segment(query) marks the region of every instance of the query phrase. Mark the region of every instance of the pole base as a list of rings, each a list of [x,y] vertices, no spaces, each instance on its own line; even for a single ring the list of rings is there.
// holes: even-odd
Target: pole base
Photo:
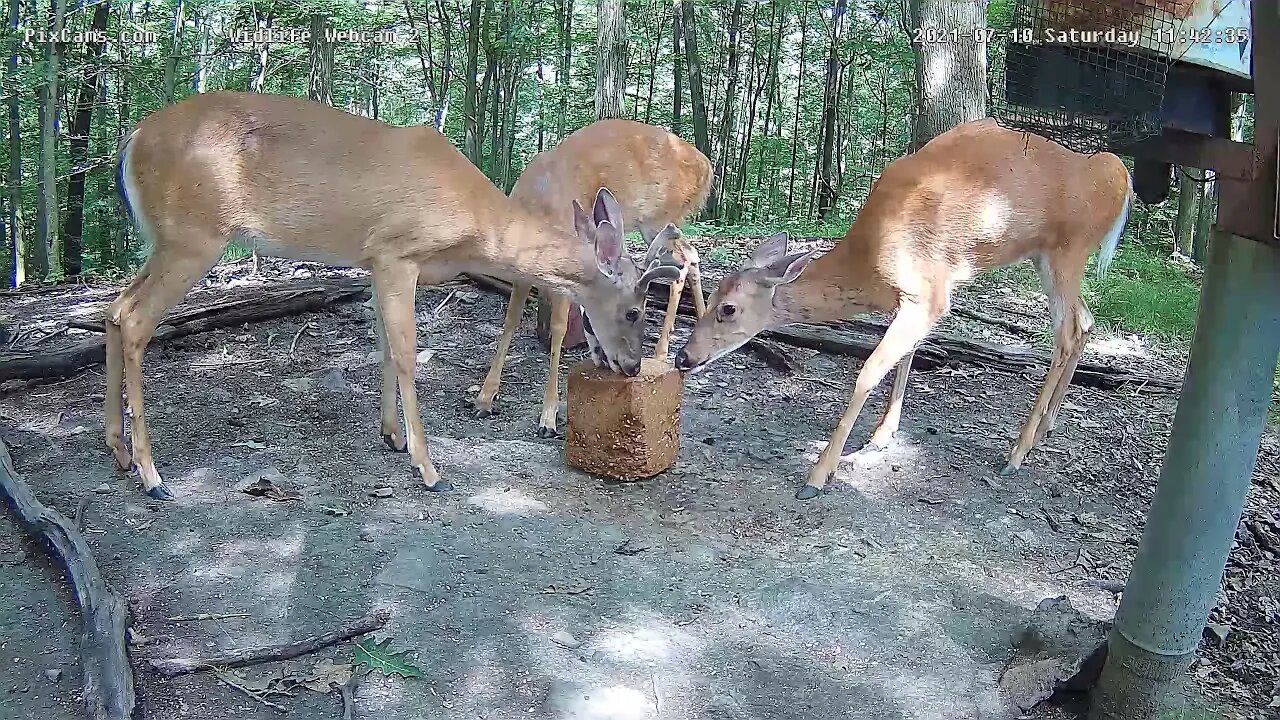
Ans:
[[[1186,672],[1195,658],[1195,653],[1179,656],[1157,655],[1138,647],[1114,630],[1109,637],[1107,659],[1102,673],[1092,695],[1089,720],[1188,720],[1213,717],[1196,713],[1188,694]]]

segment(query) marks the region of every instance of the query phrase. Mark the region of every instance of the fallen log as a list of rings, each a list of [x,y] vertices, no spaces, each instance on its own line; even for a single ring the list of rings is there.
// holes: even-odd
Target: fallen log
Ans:
[[[926,370],[970,364],[1011,372],[1048,369],[1050,354],[1037,348],[1009,346],[934,332],[915,351],[912,368]],[[859,318],[826,325],[793,324],[779,329],[761,332],[756,338],[833,354],[854,356],[866,360],[883,337],[888,323]],[[1103,390],[1112,390],[1127,386],[1151,393],[1173,392],[1179,390],[1181,379],[1162,377],[1102,364],[1082,359],[1071,379],[1071,384]],[[695,316],[694,305],[683,295],[678,308],[678,315],[690,318]],[[649,294],[666,300],[666,286],[650,286]]]
[[[153,343],[207,331],[314,311],[333,304],[359,300],[369,296],[369,280],[341,280],[312,285],[271,289],[174,313],[164,320],[152,338]],[[56,378],[73,376],[85,368],[105,361],[105,346],[103,337],[85,339],[71,347],[47,353],[0,353],[0,382],[17,379]],[[102,321],[76,321],[74,327],[104,333]]]
[[[41,536],[65,564],[82,614],[83,702],[89,717],[95,720],[129,720],[136,702],[133,673],[128,659],[125,633],[128,609],[124,599],[109,587],[100,573],[86,539],[73,522],[56,510],[43,505],[14,469],[7,447],[0,438],[0,487],[9,506],[23,525]]]

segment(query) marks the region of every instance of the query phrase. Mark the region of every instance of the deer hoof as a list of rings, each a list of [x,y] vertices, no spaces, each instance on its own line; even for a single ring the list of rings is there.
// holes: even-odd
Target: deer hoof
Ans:
[[[477,419],[486,419],[497,415],[498,413],[497,408],[487,408],[483,409],[475,409],[474,417]]]
[[[1019,471],[1019,466],[1012,463],[1009,463],[1000,470],[998,471],[998,475],[1002,477],[1007,477],[1013,475]]]
[[[162,482],[146,491],[146,495],[154,499],[166,501],[173,501],[175,497],[166,485]]]
[[[795,498],[802,501],[816,498],[822,493],[821,489],[807,484],[801,486],[795,494]]]
[[[553,427],[547,427],[540,424],[537,430],[537,436],[540,438],[549,439],[558,437],[557,430]]]
[[[394,452],[401,453],[407,452],[407,442],[393,434],[384,432],[381,436],[387,447]]]
[[[452,484],[450,481],[443,479],[438,479],[434,484],[426,485],[426,489],[430,492],[448,492],[454,489]]]

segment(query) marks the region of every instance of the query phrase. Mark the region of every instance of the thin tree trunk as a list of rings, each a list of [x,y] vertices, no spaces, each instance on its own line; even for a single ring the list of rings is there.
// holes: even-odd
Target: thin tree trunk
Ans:
[[[709,199],[708,206],[708,216],[712,218],[722,217],[724,210],[723,206],[724,198],[731,186],[727,176],[729,170],[728,159],[732,151],[729,143],[730,133],[735,118],[737,86],[739,81],[739,40],[743,0],[735,0],[729,22],[727,51],[728,55],[726,75],[727,79],[717,143],[715,175],[718,182]]]
[[[735,221],[743,215],[745,188],[749,170],[753,134],[760,96],[766,86],[768,77],[767,68],[761,69],[759,63],[759,49],[760,45],[758,15],[758,4],[752,8],[752,47],[750,67],[750,86],[752,90],[748,110],[748,117],[738,165],[736,197],[733,213]],[[776,7],[772,10],[776,16]]]
[[[956,43],[940,42],[912,43],[916,62],[915,75],[916,79],[917,111],[914,117],[911,152],[915,151],[929,140],[961,123],[986,117],[987,75],[986,42],[972,40],[983,37],[979,31],[986,27],[987,0],[908,0],[910,29],[929,28],[944,28],[970,40]]]
[[[435,118],[435,125],[440,132],[444,132],[449,103],[449,92],[454,73],[453,65],[452,20],[448,17],[443,0],[437,0],[437,5],[441,26],[443,48],[440,74],[441,78],[439,83],[440,99]]]
[[[40,158],[40,188],[38,214],[38,233],[37,242],[33,249],[29,273],[38,281],[44,281],[50,270],[50,251],[57,248],[57,231],[59,208],[57,193],[57,142],[59,79],[63,42],[44,43],[46,64],[45,81],[41,86],[40,108],[42,112],[40,126],[41,149]],[[65,23],[66,0],[54,0],[49,27],[54,36],[60,35]]]
[[[564,10],[561,32],[562,54],[560,67],[557,71],[557,81],[560,87],[560,95],[558,101],[557,124],[557,137],[559,141],[567,135],[567,121],[568,101],[571,84],[572,54],[572,24],[575,0],[563,0]]]
[[[479,136],[480,120],[478,110],[476,76],[478,69],[479,42],[481,27],[481,0],[471,0],[469,12],[469,23],[467,27],[467,57],[464,82],[464,150],[467,157],[478,167],[480,163],[480,140]]]
[[[207,12],[202,15],[197,13],[193,18],[197,27],[200,40],[199,53],[196,58],[196,66],[193,81],[193,89],[196,94],[207,92],[209,65],[212,61],[210,55],[210,26],[212,21],[210,16]]]
[[[799,71],[797,75],[797,90],[793,122],[788,195],[787,200],[787,217],[792,215],[797,173],[797,164],[801,100],[803,95],[805,71],[804,66],[807,41],[807,8],[805,0],[800,0],[800,27],[801,39],[797,64]]]
[[[328,105],[333,105],[332,80],[334,56],[334,43],[326,36],[329,25],[329,17],[322,14],[311,14],[310,19],[310,33],[308,87],[308,99]]]
[[[7,78],[13,91],[8,102],[8,192],[7,225],[10,260],[10,286],[16,288],[25,282],[26,276],[24,264],[26,255],[24,245],[22,202],[22,154],[20,122],[21,118],[20,95],[17,89],[20,55],[23,45],[19,31],[20,24],[21,0],[9,0],[9,26],[14,38],[14,49],[7,62]]]
[[[648,124],[652,122],[652,115],[656,74],[657,68],[657,60],[660,52],[661,44],[665,22],[665,18],[660,18],[658,23],[655,40],[653,44],[653,50],[649,59],[649,76],[647,93],[646,98],[645,123]]]
[[[826,66],[821,129],[821,157],[817,178],[816,198],[818,219],[825,219],[834,208],[838,192],[833,171],[833,156],[838,107],[838,99],[841,65],[839,56],[840,44],[846,13],[846,0],[836,0],[833,13],[829,48]]]
[[[485,5],[482,31],[485,59],[485,71],[480,88],[480,94],[477,106],[478,149],[480,166],[492,179],[491,164],[486,159],[485,146],[488,112],[491,101],[490,90],[497,70],[496,63],[496,52],[493,39],[493,31],[494,0],[486,0]],[[489,132],[490,144],[496,141]]]
[[[685,50],[685,60],[688,67],[692,118],[694,129],[695,147],[709,158],[712,157],[709,138],[706,109],[704,102],[702,73],[697,42],[697,24],[694,3],[690,0],[681,0],[682,22],[682,34]]]
[[[1175,226],[1174,249],[1184,255],[1191,256],[1197,215],[1197,201],[1200,195],[1201,185],[1199,181],[1203,176],[1203,171],[1197,168],[1179,167],[1179,173],[1177,211]]]
[[[598,50],[596,71],[595,111],[596,119],[625,117],[624,97],[626,80],[627,42],[625,19],[623,11],[623,0],[597,0],[598,25],[597,34]]]
[[[185,25],[185,7],[184,0],[176,0],[173,22],[171,29],[169,54],[165,62],[162,80],[162,103],[167,104],[173,101],[176,85],[177,67],[182,46],[182,38]]]
[[[62,266],[64,277],[74,277],[83,273],[83,245],[85,182],[88,172],[88,155],[94,105],[98,94],[100,61],[105,43],[91,40],[87,45],[70,137],[70,153],[72,169],[67,188],[67,212],[62,230]],[[95,6],[90,25],[93,34],[105,34],[110,12],[110,0],[104,0]]]
[[[682,22],[680,4],[678,0],[671,5],[673,26],[672,33],[673,51],[672,55],[673,87],[673,110],[671,130],[674,134],[683,136],[684,132],[682,120],[683,98],[683,76],[681,38],[682,34]]]
[[[250,91],[263,93],[266,81],[270,42],[261,42],[255,49],[256,60],[254,74],[250,83]],[[274,16],[268,12],[265,16],[259,16],[256,20],[256,28],[265,35],[271,31]]]

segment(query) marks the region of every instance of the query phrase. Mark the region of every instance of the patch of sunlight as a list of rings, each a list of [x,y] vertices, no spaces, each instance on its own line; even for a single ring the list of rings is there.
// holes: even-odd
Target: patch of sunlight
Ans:
[[[474,698],[497,697],[511,685],[510,680],[496,651],[496,639],[486,638],[473,645],[466,662],[468,668],[462,679],[462,687],[457,694]]]
[[[215,503],[223,503],[221,499],[211,501],[206,498],[216,496],[221,496],[225,486],[225,480],[218,475],[211,467],[201,466],[195,468],[184,474],[176,477],[163,476],[167,484],[171,486],[175,496],[172,502],[177,506],[186,507]]]
[[[925,85],[929,95],[939,95],[944,94],[949,82],[951,68],[955,59],[947,53],[930,53],[927,62]]]
[[[93,302],[76,305],[70,308],[65,313],[74,319],[79,319],[102,320],[106,309],[110,303],[107,302]]]
[[[671,654],[671,644],[665,632],[652,628],[634,628],[611,631],[600,638],[597,644],[602,650],[620,660],[633,661],[666,660]]]
[[[865,443],[869,438],[857,439],[852,436],[845,447],[854,447],[852,451],[841,456],[834,480],[844,483],[870,498],[889,499],[902,493],[906,487],[906,479],[912,476],[908,473],[895,472],[892,468],[915,465],[922,453],[921,448],[901,433],[890,448],[873,453],[859,454],[859,443]],[[809,440],[803,457],[810,464],[816,463],[828,441]],[[922,481],[928,477],[929,473],[920,473]]]
[[[653,709],[652,695],[648,692],[620,685],[593,688],[565,701],[560,717],[578,720],[627,720],[651,717]]]
[[[1141,337],[1135,334],[1117,335],[1089,341],[1088,350],[1097,354],[1113,356],[1126,356],[1146,358],[1150,357],[1149,349]]]
[[[496,515],[509,515],[526,516],[546,512],[550,509],[546,504],[516,488],[508,488],[488,487],[468,499],[468,503]]]

